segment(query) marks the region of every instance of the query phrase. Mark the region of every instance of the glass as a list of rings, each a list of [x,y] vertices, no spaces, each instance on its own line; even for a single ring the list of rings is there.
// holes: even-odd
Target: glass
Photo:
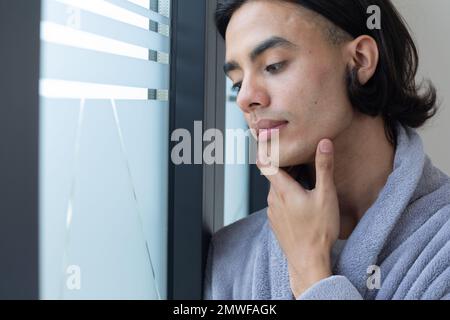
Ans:
[[[41,29],[40,132],[40,292],[41,299],[165,299],[167,295],[167,225],[169,118],[169,49],[170,0],[135,0],[131,1],[83,0],[43,0]]]
[[[240,132],[245,132],[249,134],[248,129],[249,129],[242,112],[236,103],[236,93],[231,90],[232,84],[228,78],[226,84],[226,127],[227,131],[225,135],[225,143],[226,147],[225,152],[225,176],[224,199],[224,226],[228,225],[249,215],[249,190],[250,168],[248,162],[249,141],[247,137],[244,145],[241,139],[236,138]],[[245,161],[240,161],[240,156],[245,155]],[[235,134],[231,135],[230,128]]]

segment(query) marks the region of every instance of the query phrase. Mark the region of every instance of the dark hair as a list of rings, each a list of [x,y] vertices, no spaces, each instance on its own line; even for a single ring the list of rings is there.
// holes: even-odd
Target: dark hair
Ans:
[[[376,41],[379,51],[379,62],[373,77],[364,85],[360,84],[357,77],[357,70],[348,70],[347,81],[349,98],[354,108],[362,113],[375,117],[381,115],[384,120],[387,138],[395,146],[397,134],[396,127],[397,123],[414,128],[421,127],[427,120],[435,115],[437,111],[436,101],[437,101],[436,89],[430,81],[426,81],[427,85],[424,89],[424,83],[417,85],[415,79],[418,68],[418,52],[404,20],[390,0],[278,0],[295,3],[323,17],[334,26],[354,38],[363,35],[369,35]],[[228,25],[233,14],[245,3],[250,0],[223,0],[218,3],[215,15],[216,26],[224,39]],[[372,29],[367,28],[368,9],[372,4],[380,7],[381,17],[381,29]],[[420,93],[423,88],[424,92]]]

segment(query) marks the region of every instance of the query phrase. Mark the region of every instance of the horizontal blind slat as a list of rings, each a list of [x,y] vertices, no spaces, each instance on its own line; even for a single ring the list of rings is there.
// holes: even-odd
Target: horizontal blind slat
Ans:
[[[159,23],[164,23],[162,24],[169,25],[170,23],[170,19],[151,10],[148,10],[136,4],[129,2],[125,0],[104,0],[109,3],[110,3],[127,10],[143,16],[148,18]]]
[[[85,82],[153,89],[163,89],[167,90],[169,87],[169,65],[121,56],[50,43],[42,42],[42,49],[47,61],[52,61],[43,66],[41,73],[41,78],[46,79],[56,79]]]
[[[117,100],[116,98],[115,102],[116,106],[120,108],[139,108],[143,107],[148,108],[169,108],[169,103],[165,101],[147,100]],[[51,98],[41,97],[40,102],[48,108],[62,108],[67,107],[71,108],[78,109],[80,105],[80,99],[71,99]],[[106,103],[110,105],[110,100],[104,99],[99,99],[97,100],[92,100],[89,102],[91,106],[98,106],[96,107],[104,106]]]
[[[81,9],[79,18],[81,22],[79,26],[76,26],[76,29],[98,35],[121,41],[160,52],[169,53],[170,49],[170,42],[169,38],[156,32],[148,31],[138,27],[134,26],[106,17],[82,10]],[[55,1],[47,1],[43,13],[43,21],[47,21],[70,27],[74,27],[69,23],[68,11],[71,7],[62,3]]]

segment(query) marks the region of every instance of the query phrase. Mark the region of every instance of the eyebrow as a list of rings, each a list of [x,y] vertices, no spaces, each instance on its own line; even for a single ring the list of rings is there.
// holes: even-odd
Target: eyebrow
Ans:
[[[261,55],[268,50],[274,48],[278,47],[293,48],[297,47],[296,45],[284,38],[277,36],[273,36],[257,45],[252,51],[249,56],[251,61],[253,62]],[[239,64],[235,61],[230,61],[225,63],[223,68],[224,72],[228,75],[232,71],[240,68]]]

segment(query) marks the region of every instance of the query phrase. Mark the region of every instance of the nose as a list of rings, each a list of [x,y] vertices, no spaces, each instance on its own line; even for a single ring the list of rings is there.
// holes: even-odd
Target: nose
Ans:
[[[248,78],[242,82],[241,88],[237,97],[237,101],[236,101],[238,105],[244,113],[249,113],[253,112],[255,108],[265,107],[269,106],[270,102],[270,98],[265,86],[265,85],[256,79]]]

